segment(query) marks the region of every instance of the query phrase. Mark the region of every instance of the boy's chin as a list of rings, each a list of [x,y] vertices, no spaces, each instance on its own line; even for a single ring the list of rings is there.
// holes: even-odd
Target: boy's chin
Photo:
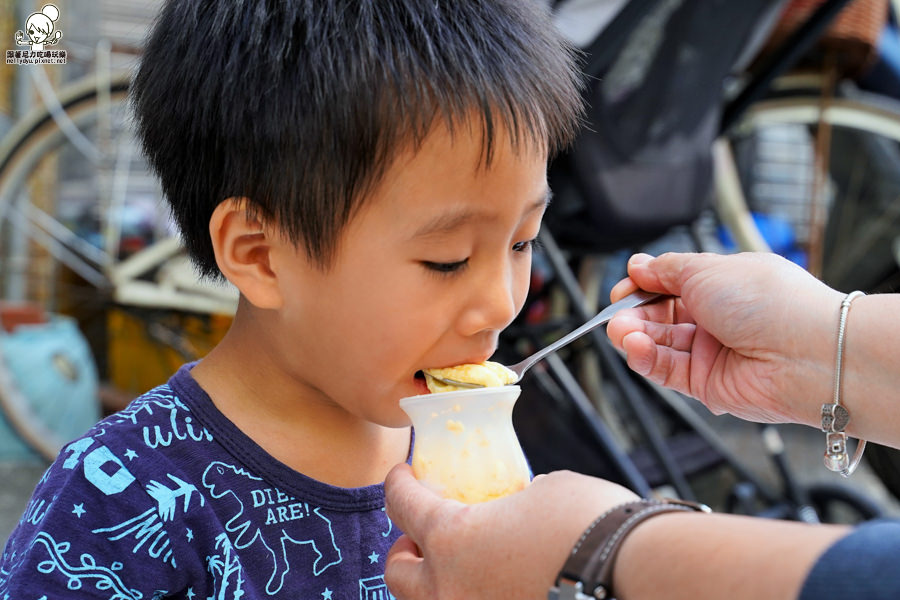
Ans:
[[[395,412],[388,414],[380,414],[376,423],[376,424],[382,427],[393,429],[407,428],[411,427],[411,421],[409,417],[398,405]]]

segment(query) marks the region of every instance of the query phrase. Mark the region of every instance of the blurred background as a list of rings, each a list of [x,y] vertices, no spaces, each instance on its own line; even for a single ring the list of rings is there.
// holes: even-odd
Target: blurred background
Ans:
[[[892,3],[885,0],[568,0],[548,3],[562,31],[584,52],[590,125],[549,170],[555,199],[544,229],[525,310],[502,339],[498,359],[513,361],[602,309],[631,252],[760,250],[782,253],[841,291],[894,292],[900,279],[900,108],[900,51]],[[182,363],[202,357],[227,330],[237,297],[234,289],[198,281],[182,251],[156,184],[133,137],[127,97],[129,79],[159,0],[60,0],[52,2],[0,0],[0,147],[0,481],[0,540],[4,541],[20,517],[33,487],[58,450],[97,420],[124,407],[130,399],[167,379]],[[823,468],[824,434],[804,427],[763,426],[712,416],[694,402],[633,377],[600,331],[535,368],[515,413],[516,428],[536,472],[567,468],[615,479],[639,491],[700,499],[721,510],[789,519],[852,522],[884,515],[899,516],[900,462],[893,451],[871,447],[861,470],[848,482]],[[33,15],[44,15],[62,35],[35,41],[27,29]]]
[[[237,296],[232,289],[199,284],[181,250],[156,181],[147,167],[132,133],[127,98],[129,75],[139,58],[141,45],[161,2],[153,0],[79,0],[54,2],[55,12],[44,2],[1,0],[0,5],[0,45],[7,60],[0,64],[0,178],[0,321],[0,405],[0,467],[6,483],[0,491],[0,536],[4,541],[21,515],[30,492],[50,459],[65,442],[82,433],[100,417],[122,408],[131,398],[167,380],[181,363],[201,357],[227,329]],[[35,51],[27,32],[33,14],[51,17],[53,33],[62,32],[58,41]],[[45,59],[51,64],[30,64]]]

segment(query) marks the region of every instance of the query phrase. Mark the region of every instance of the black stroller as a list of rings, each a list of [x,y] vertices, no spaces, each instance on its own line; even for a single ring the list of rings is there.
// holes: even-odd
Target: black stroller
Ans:
[[[699,248],[694,225],[709,206],[713,180],[711,150],[714,141],[754,99],[764,92],[771,79],[799,57],[847,0],[827,2],[746,81],[740,81],[778,17],[786,0],[629,0],[584,49],[588,123],[570,151],[552,163],[549,174],[554,196],[541,236],[542,249],[536,253],[531,295],[522,314],[501,338],[500,359],[512,362],[591,317],[602,306],[597,279],[583,276],[588,273],[618,277],[615,260],[680,229],[684,231],[692,250]],[[780,487],[762,482],[722,440],[704,415],[682,397],[633,375],[599,329],[579,342],[545,360],[522,383],[523,391],[513,419],[535,473],[564,468],[612,479],[646,496],[661,487],[685,499],[699,499],[727,511],[809,521],[830,520],[834,505],[846,506],[859,520],[879,516],[880,507],[863,495],[838,485],[800,486],[789,470],[774,426],[759,430],[779,477]],[[704,487],[726,493],[720,500],[703,494]],[[555,10],[566,11],[566,2],[556,2]],[[570,2],[590,11],[589,2]]]

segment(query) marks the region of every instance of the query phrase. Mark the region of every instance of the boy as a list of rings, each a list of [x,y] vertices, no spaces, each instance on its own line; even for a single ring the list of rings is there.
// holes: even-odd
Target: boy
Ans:
[[[411,435],[397,400],[422,392],[421,369],[486,360],[494,350],[498,335],[521,307],[529,280],[530,249],[548,199],[545,169],[548,156],[571,138],[579,113],[577,78],[569,52],[542,11],[523,0],[295,0],[288,2],[171,0],[165,5],[148,42],[134,85],[134,104],[144,150],[158,173],[189,252],[203,275],[227,277],[242,293],[232,327],[215,350],[66,447],[42,479],[2,558],[0,598],[96,598],[388,598],[383,579],[386,552],[399,533],[385,516],[382,481],[393,464],[409,460]]]

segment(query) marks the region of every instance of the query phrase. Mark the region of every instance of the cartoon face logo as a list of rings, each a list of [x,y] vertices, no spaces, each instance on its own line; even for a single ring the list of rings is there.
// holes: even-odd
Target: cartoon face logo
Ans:
[[[54,4],[47,4],[38,12],[31,14],[26,21],[26,31],[17,31],[15,35],[17,45],[31,45],[33,51],[43,50],[43,45],[52,45],[58,43],[62,35],[62,31],[54,31],[54,23],[59,17],[59,10]]]

